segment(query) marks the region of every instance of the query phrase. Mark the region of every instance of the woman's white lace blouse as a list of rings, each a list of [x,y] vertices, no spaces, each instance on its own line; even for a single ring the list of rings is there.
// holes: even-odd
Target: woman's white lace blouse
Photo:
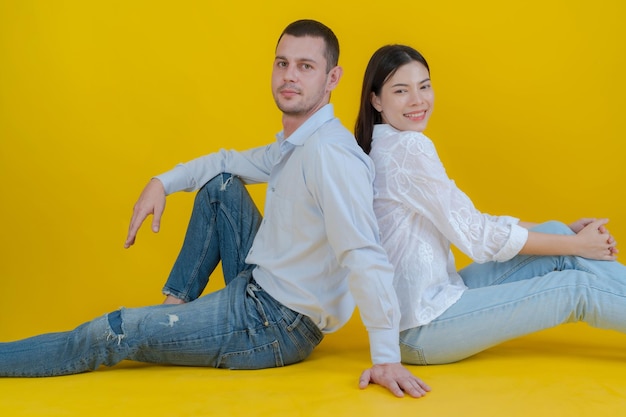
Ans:
[[[507,216],[493,216],[479,212],[468,197],[448,177],[431,140],[421,133],[408,131],[401,132],[388,125],[375,125],[370,155],[376,167],[374,208],[378,219],[382,242],[395,269],[394,286],[399,299],[402,316],[400,326],[402,330],[426,324],[433,320],[459,299],[466,287],[456,269],[455,261],[450,248],[451,243],[478,263],[509,260],[519,252],[527,240],[528,230],[517,225],[518,219]]]

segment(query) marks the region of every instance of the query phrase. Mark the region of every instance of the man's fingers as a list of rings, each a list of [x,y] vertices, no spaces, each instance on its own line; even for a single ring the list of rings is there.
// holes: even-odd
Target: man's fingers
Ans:
[[[158,233],[160,229],[160,223],[162,215],[164,211],[164,207],[160,206],[158,206],[154,208],[154,209],[152,225],[152,230],[154,233]]]
[[[386,377],[378,383],[385,387],[390,391],[397,397],[404,397],[404,392],[415,398],[419,398],[425,395],[426,391],[421,387],[416,377],[401,377],[397,378],[391,377]]]
[[[363,372],[359,381],[359,385],[363,389],[370,383],[375,383],[389,390],[395,396],[401,398],[406,393],[412,397],[417,398],[423,397],[431,388],[418,378],[413,375],[399,363],[390,363],[388,364],[378,364]]]
[[[131,246],[135,243],[136,231],[136,230],[131,223],[131,227],[129,229],[128,233],[124,246],[125,248],[129,248]]]
[[[160,218],[157,218],[156,215],[153,219],[152,224],[152,230],[154,233],[158,233],[160,229]]]
[[[124,248],[128,249],[129,247],[133,245],[135,241],[134,237],[132,237],[128,236],[124,244]]]
[[[359,387],[360,389],[364,389],[369,385],[371,378],[371,374],[369,368],[362,373],[360,378],[359,381]]]
[[[417,378],[411,379],[402,384],[401,386],[404,392],[415,398],[423,397],[426,393],[430,391],[430,387],[422,381]]]
[[[404,397],[404,392],[397,383],[395,379],[384,376],[378,380],[373,382],[388,389],[394,395],[399,398]]]
[[[124,247],[127,248],[134,244],[138,230],[143,222],[147,215],[145,214],[141,214],[134,212],[130,223],[127,238]]]
[[[382,383],[381,384],[394,394],[396,397],[400,398],[404,396],[404,391],[399,384],[395,380],[391,379],[388,379]]]

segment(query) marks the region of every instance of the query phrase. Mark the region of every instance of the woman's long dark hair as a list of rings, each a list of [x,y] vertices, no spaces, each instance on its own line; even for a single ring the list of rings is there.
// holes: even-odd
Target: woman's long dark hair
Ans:
[[[374,125],[382,123],[382,119],[380,114],[371,104],[372,92],[379,97],[383,85],[397,70],[400,67],[413,61],[416,61],[424,65],[430,73],[429,67],[424,57],[417,51],[413,48],[405,45],[387,45],[380,48],[372,55],[366,69],[363,82],[360,105],[355,128],[355,137],[360,147],[368,154],[370,153]]]

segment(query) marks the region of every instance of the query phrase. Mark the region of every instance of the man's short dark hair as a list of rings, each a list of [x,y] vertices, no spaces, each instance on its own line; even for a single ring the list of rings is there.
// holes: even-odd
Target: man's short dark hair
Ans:
[[[338,40],[332,30],[323,24],[317,21],[308,19],[302,19],[291,23],[284,29],[279,38],[278,43],[285,34],[297,37],[303,37],[307,36],[317,38],[322,38],[325,44],[325,57],[327,61],[327,66],[326,71],[328,72],[338,64],[339,54],[339,45]]]

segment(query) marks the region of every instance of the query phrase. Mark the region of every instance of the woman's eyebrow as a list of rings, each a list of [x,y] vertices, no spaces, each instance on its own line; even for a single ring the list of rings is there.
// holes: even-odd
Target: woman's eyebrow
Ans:
[[[396,83],[390,86],[394,87],[403,86],[407,86],[410,84],[406,83],[400,82],[398,83]],[[430,78],[427,78],[419,82],[418,83],[418,84],[422,84],[426,82],[430,81]]]

